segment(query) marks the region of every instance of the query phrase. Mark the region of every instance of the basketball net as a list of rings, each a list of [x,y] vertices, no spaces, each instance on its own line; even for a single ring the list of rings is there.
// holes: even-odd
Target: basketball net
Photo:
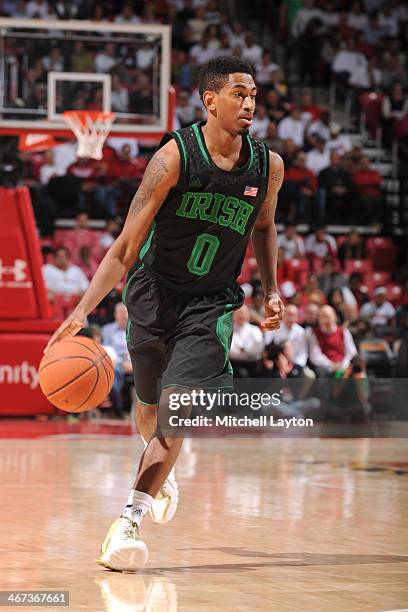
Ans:
[[[111,129],[115,117],[114,113],[106,111],[78,111],[65,111],[63,114],[64,120],[75,135],[78,141],[77,156],[83,158],[102,159],[102,151],[104,143]]]

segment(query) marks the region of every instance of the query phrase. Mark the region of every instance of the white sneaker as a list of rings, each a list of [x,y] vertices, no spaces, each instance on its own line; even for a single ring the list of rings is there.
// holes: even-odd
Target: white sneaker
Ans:
[[[178,504],[179,497],[178,488],[174,473],[174,470],[172,470],[160,489],[149,511],[150,515],[154,522],[163,524],[169,522],[175,514]]]
[[[101,549],[100,557],[97,559],[97,563],[109,569],[120,571],[135,572],[144,566],[148,558],[148,550],[146,544],[140,539],[139,532],[137,525],[128,518],[122,517],[114,522],[110,528]]]

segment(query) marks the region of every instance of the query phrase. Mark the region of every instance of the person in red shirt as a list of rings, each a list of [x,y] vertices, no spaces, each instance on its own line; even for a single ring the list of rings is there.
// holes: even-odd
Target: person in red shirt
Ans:
[[[317,188],[317,182],[316,175],[306,167],[306,155],[304,151],[299,151],[296,155],[293,165],[285,172],[285,183],[291,187],[291,192],[295,198],[295,202],[291,204],[297,204],[297,213],[295,217],[305,219],[312,214],[313,207],[313,203],[316,196]]]
[[[112,216],[116,216],[118,207],[121,207],[122,202],[126,203],[130,201],[137,188],[147,164],[144,158],[133,159],[131,156],[131,149],[128,144],[124,144],[119,153],[109,161],[106,174],[107,185],[104,193],[106,205]]]
[[[362,203],[365,220],[371,222],[380,220],[382,212],[382,189],[383,177],[375,170],[370,167],[370,162],[368,156],[362,156],[359,169],[353,175],[353,181],[356,186]]]

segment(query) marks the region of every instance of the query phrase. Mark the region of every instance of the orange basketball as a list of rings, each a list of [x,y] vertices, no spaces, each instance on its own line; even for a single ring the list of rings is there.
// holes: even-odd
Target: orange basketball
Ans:
[[[112,387],[114,376],[114,371],[112,361],[101,345],[89,338],[82,336],[76,336],[63,339],[52,346],[44,356],[40,364],[39,373],[39,380],[41,388],[44,394],[51,403],[62,410],[69,412],[82,412],[96,407],[105,400]]]

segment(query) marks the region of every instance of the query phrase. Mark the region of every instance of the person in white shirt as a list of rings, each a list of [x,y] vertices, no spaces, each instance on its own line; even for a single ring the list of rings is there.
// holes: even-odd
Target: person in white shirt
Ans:
[[[374,326],[379,326],[392,325],[396,314],[396,311],[393,305],[387,301],[387,291],[385,287],[377,287],[374,292],[374,300],[363,305],[360,311],[360,317],[366,319]]]
[[[114,22],[121,24],[140,23],[141,21],[139,17],[133,13],[132,5],[131,3],[127,3],[123,5],[121,13],[115,17]]]
[[[333,236],[327,233],[325,226],[319,226],[306,240],[306,252],[318,258],[325,258],[328,256],[334,256],[337,251],[337,243]]]
[[[321,114],[320,118],[316,120],[311,122],[307,129],[308,140],[311,140],[313,136],[318,135],[326,141],[330,139],[330,122],[329,111],[326,109],[324,109]]]
[[[298,106],[293,105],[290,112],[290,116],[283,118],[278,125],[278,137],[283,140],[290,139],[299,147],[303,149],[304,141],[304,130],[305,132],[304,124],[301,118],[301,112]]]
[[[250,131],[252,136],[256,139],[260,140],[264,140],[267,136],[270,119],[267,113],[266,108],[263,104],[258,104],[256,107],[255,114],[253,118],[252,126]]]
[[[361,74],[367,66],[367,59],[363,54],[355,50],[355,41],[351,36],[346,42],[346,48],[339,51],[334,58],[332,65],[332,71],[336,74],[349,73],[349,80],[357,81],[361,78]]]
[[[129,93],[127,88],[123,85],[119,75],[112,75],[112,81],[111,102],[112,110],[119,112],[127,112],[129,107]]]
[[[330,128],[330,138],[325,147],[330,157],[331,151],[336,151],[339,155],[343,155],[352,149],[352,145],[350,137],[346,134],[342,133],[342,128],[340,124],[336,122],[331,122],[329,126]]]
[[[26,13],[27,17],[32,18],[46,19],[48,14],[48,2],[45,0],[30,0],[26,6]]]
[[[114,312],[114,321],[102,327],[102,332],[103,342],[113,348],[118,356],[118,360],[125,372],[132,372],[129,353],[126,338],[126,330],[128,319],[128,315],[126,307],[122,302],[115,303]]]
[[[320,308],[318,323],[317,327],[309,332],[309,358],[311,363],[317,370],[318,374],[322,376],[335,373],[337,370],[347,368],[353,357],[358,353],[352,335],[348,329],[338,326],[336,322],[336,314],[334,310],[331,306],[325,305]]]
[[[264,347],[264,340],[262,331],[255,325],[249,323],[250,314],[248,306],[244,305],[233,313],[233,333],[229,356],[235,375],[239,377],[255,376],[258,368]]]
[[[348,22],[347,20],[348,25],[356,30],[363,31],[368,23],[368,19],[367,15],[363,12],[361,2],[357,0],[352,3],[350,11],[348,15]]]
[[[272,342],[276,344],[282,344],[288,340],[291,342],[293,349],[293,362],[298,365],[304,367],[308,359],[307,348],[305,337],[305,329],[298,324],[299,316],[298,308],[292,304],[287,304],[285,312],[280,327],[278,330],[264,332],[264,339],[266,347]]]
[[[296,230],[296,226],[292,224],[287,224],[283,234],[278,235],[277,244],[278,248],[282,249],[284,254],[284,258],[287,259],[302,258],[305,254],[305,247],[303,238],[298,234]]]
[[[306,167],[317,175],[324,169],[329,167],[330,163],[330,153],[326,146],[326,142],[320,135],[316,134],[313,139],[314,141],[314,146],[306,155]]]
[[[254,41],[256,41],[254,33],[250,31],[245,34],[245,40],[246,46],[243,51],[243,56],[245,60],[250,62],[254,66],[261,62],[263,53],[263,48]]]
[[[279,70],[279,65],[272,61],[272,57],[270,51],[264,51],[261,60],[255,64],[256,74],[256,82],[262,85],[270,83],[272,73]]]
[[[115,56],[115,47],[113,43],[107,43],[104,48],[104,50],[98,52],[95,58],[95,71],[99,73],[106,73],[110,72],[112,68],[116,65],[118,61]]]
[[[65,247],[60,247],[55,253],[54,264],[47,263],[43,265],[42,271],[46,288],[49,294],[50,300],[55,295],[81,296],[89,286],[89,282],[84,272],[78,266],[70,264],[69,253]]]
[[[54,161],[54,154],[52,149],[48,149],[50,150],[45,151],[43,158],[44,162],[40,169],[40,181],[41,185],[47,185],[51,179],[56,176],[61,176],[64,174],[57,166]]]
[[[315,0],[303,0],[303,7],[298,10],[293,21],[291,31],[294,38],[298,38],[304,33],[309,22],[313,18],[317,18],[323,21],[324,17],[323,13],[320,9],[315,7]]]

